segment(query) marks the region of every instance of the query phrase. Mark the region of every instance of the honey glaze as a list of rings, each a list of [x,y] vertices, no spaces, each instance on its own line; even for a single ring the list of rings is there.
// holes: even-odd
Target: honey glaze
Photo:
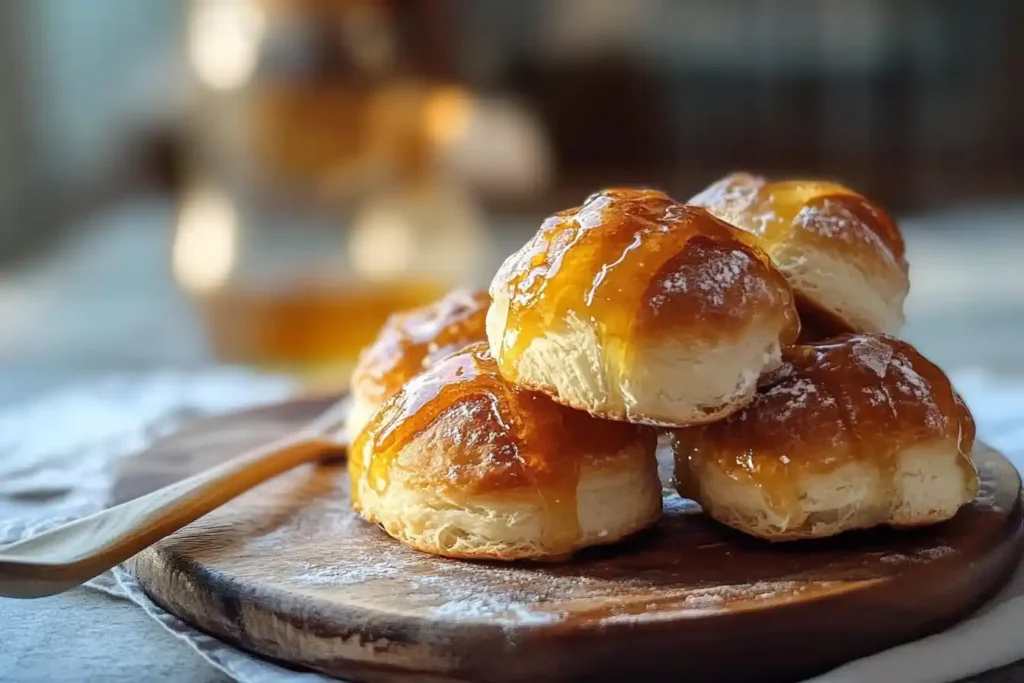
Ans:
[[[779,513],[797,514],[800,508],[797,482],[805,475],[830,473],[849,463],[875,464],[890,497],[896,493],[898,456],[911,447],[933,443],[956,445],[962,474],[976,492],[977,475],[970,455],[974,439],[973,418],[943,372],[906,343],[884,335],[845,335],[826,342],[792,347],[784,352],[783,365],[765,378],[753,403],[717,424],[677,431],[675,447],[678,458],[689,458],[693,465],[710,460],[729,477],[752,482],[761,490],[768,504]]]
[[[580,206],[549,217],[529,244],[505,261],[494,282],[509,299],[508,314],[498,356],[503,369],[512,370],[531,343],[544,335],[565,333],[579,322],[593,327],[599,341],[618,362],[625,376],[632,368],[632,354],[642,337],[663,343],[689,339],[704,343],[715,343],[722,335],[746,329],[754,318],[777,316],[782,319],[789,342],[795,339],[799,326],[788,285],[749,235],[719,220],[700,208],[681,205],[660,191],[612,188],[592,195]]]
[[[454,290],[434,303],[390,316],[379,332],[376,340],[363,351],[352,376],[352,383],[369,400],[379,403],[395,393],[411,378],[436,361],[473,343],[485,339],[485,320],[490,298],[486,291],[469,292],[464,290]]]
[[[858,250],[868,249],[906,272],[905,247],[900,231],[886,212],[857,193],[841,185],[823,181],[790,181],[768,182],[762,178],[743,173],[736,173],[720,180],[692,198],[689,203],[706,208],[716,216],[761,238],[769,254],[794,239],[795,233],[800,232],[800,238],[825,244],[845,243]]]
[[[477,343],[438,362],[389,399],[354,443],[350,460],[354,496],[359,481],[381,496],[398,476],[406,486],[434,488],[441,495],[534,498],[544,510],[544,544],[553,548],[571,547],[580,536],[577,494],[582,468],[625,456],[626,448],[641,446],[643,454],[653,457],[655,432],[628,424],[602,421],[560,405],[545,396],[520,389],[503,380],[485,342]]]

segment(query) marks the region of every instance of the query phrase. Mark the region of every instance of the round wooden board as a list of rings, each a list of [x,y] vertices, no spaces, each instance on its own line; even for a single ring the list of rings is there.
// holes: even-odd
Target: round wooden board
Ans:
[[[585,552],[568,564],[483,564],[438,558],[410,550],[350,513],[345,469],[340,465],[308,466],[264,484],[130,560],[127,567],[159,604],[193,625],[253,652],[358,681],[465,681],[512,682],[605,680],[792,681],[945,627],[975,608],[998,588],[1020,558],[1023,538],[1019,475],[1005,458],[981,444],[975,449],[983,485],[978,499],[949,523],[918,531],[854,533],[827,541],[772,545],[742,536],[705,518],[694,505],[666,491],[666,514],[658,527],[623,545]],[[209,420],[163,441],[125,466],[116,492],[119,499],[131,498],[286,433],[323,409],[326,403],[306,400]]]

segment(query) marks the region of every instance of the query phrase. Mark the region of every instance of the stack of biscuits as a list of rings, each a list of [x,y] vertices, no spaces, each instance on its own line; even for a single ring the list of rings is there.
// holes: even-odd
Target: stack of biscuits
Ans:
[[[663,504],[655,451],[660,437],[668,437],[674,453],[676,487],[716,521],[771,541],[822,537],[879,525],[908,528],[947,520],[977,495],[978,479],[971,457],[975,429],[969,412],[941,370],[898,337],[909,280],[902,236],[887,212],[845,186],[815,181],[774,181],[733,173],[682,204],[658,190],[607,189],[544,221],[534,236],[498,269],[488,292],[454,292],[433,305],[393,316],[364,352],[352,380],[353,409],[347,426],[352,442],[349,460],[353,504],[362,516],[402,542],[426,552],[471,559],[562,559],[587,546],[613,543],[658,522]]]

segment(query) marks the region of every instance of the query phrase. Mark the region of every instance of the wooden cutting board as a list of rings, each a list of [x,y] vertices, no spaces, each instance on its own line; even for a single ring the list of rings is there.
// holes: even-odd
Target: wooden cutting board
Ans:
[[[947,524],[910,532],[880,531],[850,534],[827,541],[773,545],[745,537],[705,518],[693,504],[666,490],[664,519],[655,529],[617,547],[587,551],[569,564],[484,564],[437,558],[408,549],[350,513],[346,473],[341,465],[306,466],[259,487],[130,560],[127,568],[158,603],[187,622],[250,651],[340,677],[363,681],[485,681],[499,683],[614,680],[781,681],[801,679],[847,661],[943,628],[974,609],[999,587],[1020,558],[1023,538],[1019,475],[1005,457],[980,444],[975,451],[983,483],[978,499]],[[123,468],[117,489],[119,500],[133,497],[284,434],[321,411],[326,403],[306,400],[209,420],[159,443]]]

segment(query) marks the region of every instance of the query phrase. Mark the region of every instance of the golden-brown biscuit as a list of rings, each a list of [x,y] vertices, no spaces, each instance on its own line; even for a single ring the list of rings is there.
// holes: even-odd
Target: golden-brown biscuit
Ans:
[[[657,425],[685,425],[715,420],[741,407],[752,398],[759,375],[779,364],[780,347],[795,340],[799,325],[789,284],[754,243],[756,238],[717,219],[702,209],[684,206],[658,191],[618,189],[595,193],[579,207],[556,214],[544,222],[537,234],[502,266],[491,283],[492,304],[487,317],[487,337],[502,374],[512,383],[548,394],[560,403],[607,418]]]
[[[841,332],[869,332],[896,333],[904,323],[903,304],[909,290],[908,268],[902,235],[886,212],[860,195],[838,184],[818,181],[792,181],[772,182],[744,173],[735,173],[718,181],[691,199],[690,204],[705,207],[719,218],[760,237],[764,249],[793,286],[804,325],[804,340],[820,339]]]
[[[388,397],[394,394],[410,379],[432,363],[473,343],[485,340],[485,320],[490,298],[486,291],[470,292],[458,288],[434,303],[390,316],[373,343],[364,349],[353,372],[350,385],[352,405],[346,421],[345,430],[351,441]]]
[[[720,422],[675,432],[676,480],[681,494],[697,501],[715,519],[747,533],[771,540],[825,537],[850,529],[884,525],[907,527],[936,523],[950,518],[978,493],[978,478],[970,456],[975,434],[972,417],[942,371],[904,342],[882,335],[846,335],[826,342],[790,347],[784,354],[784,365],[764,380],[753,403]]]
[[[518,389],[502,378],[484,342],[447,357],[410,381],[379,410],[353,444],[349,459],[354,507],[368,520],[379,524],[390,535],[419,550],[452,557],[507,560],[562,558],[586,546],[611,543],[655,523],[661,513],[661,491],[655,455],[656,434],[650,429],[625,423],[604,421],[554,403],[546,396]]]

